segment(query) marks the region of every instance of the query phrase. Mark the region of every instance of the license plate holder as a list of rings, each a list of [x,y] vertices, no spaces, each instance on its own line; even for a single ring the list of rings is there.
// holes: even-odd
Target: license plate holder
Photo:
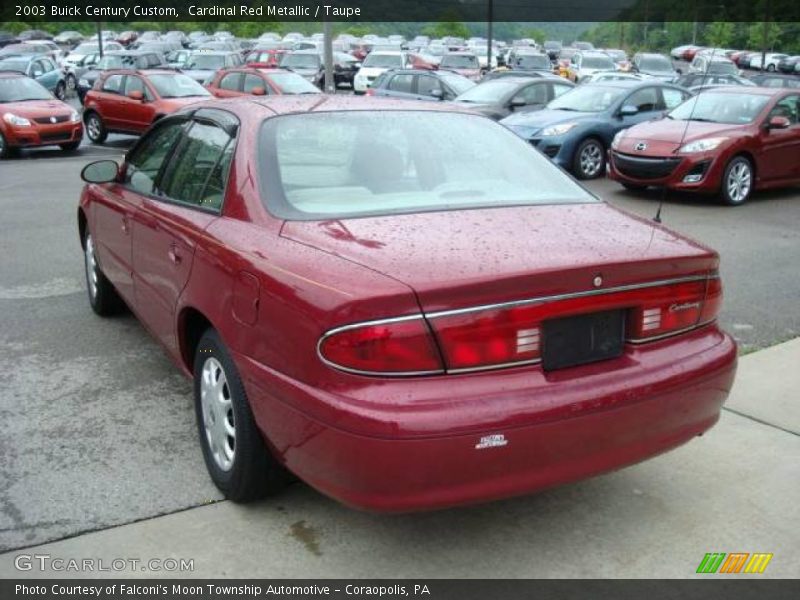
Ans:
[[[623,310],[613,310],[548,320],[542,323],[542,368],[547,371],[565,368],[618,357],[623,353],[624,343],[625,314]]]

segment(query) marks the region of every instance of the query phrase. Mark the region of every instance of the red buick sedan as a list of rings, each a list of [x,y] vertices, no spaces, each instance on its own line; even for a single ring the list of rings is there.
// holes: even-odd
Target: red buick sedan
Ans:
[[[711,428],[735,377],[736,346],[715,322],[722,296],[716,252],[655,223],[630,216],[597,199],[513,133],[486,118],[439,105],[340,97],[284,96],[267,100],[252,97],[201,103],[160,120],[134,145],[121,166],[107,160],[87,165],[77,216],[91,305],[102,316],[126,303],[193,382],[199,438],[211,478],[227,497],[240,502],[278,490],[290,471],[317,489],[349,505],[384,511],[430,509],[527,493],[625,466],[678,446]]]
[[[663,119],[641,123],[621,132],[614,138],[609,155],[609,177],[620,182],[629,189],[643,188],[652,185],[689,192],[719,194],[724,202],[731,205],[743,204],[755,190],[790,186],[800,183],[800,91],[795,90],[736,86],[704,91],[674,109]]]

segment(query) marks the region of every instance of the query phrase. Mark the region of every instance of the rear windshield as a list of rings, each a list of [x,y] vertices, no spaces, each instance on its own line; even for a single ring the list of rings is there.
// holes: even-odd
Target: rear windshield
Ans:
[[[580,67],[594,69],[598,69],[613,70],[615,67],[613,60],[609,57],[587,56],[582,59]]]
[[[551,68],[550,59],[545,55],[523,55],[516,58],[514,66],[523,69],[544,69],[548,70]]]
[[[440,68],[479,69],[479,62],[476,56],[462,55],[446,55],[441,59]]]
[[[402,68],[403,64],[403,60],[401,55],[391,55],[370,53],[365,59],[362,64],[364,67],[377,68]]]
[[[660,72],[667,72],[672,71],[672,65],[669,60],[664,57],[647,57],[641,59],[640,66],[641,70]]]
[[[315,54],[286,54],[281,62],[281,66],[292,68],[318,68],[320,65],[320,57]]]
[[[186,70],[216,70],[225,66],[225,57],[221,55],[197,54],[189,57],[184,67]]]
[[[260,175],[263,196],[270,211],[280,219],[313,220],[498,206],[582,203],[596,201],[592,196],[543,156],[506,128],[483,117],[453,113],[420,111],[351,111],[287,115],[266,119],[260,135]]]

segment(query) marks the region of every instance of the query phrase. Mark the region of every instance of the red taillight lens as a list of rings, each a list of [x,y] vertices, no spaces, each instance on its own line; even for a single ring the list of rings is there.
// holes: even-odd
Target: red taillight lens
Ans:
[[[435,373],[443,371],[439,355],[429,329],[422,317],[409,320],[389,321],[381,323],[366,324],[336,331],[325,336],[320,342],[319,351],[322,358],[336,367],[350,371],[372,374],[397,374]]]
[[[432,323],[442,349],[448,369],[463,369],[479,367],[487,367],[517,362],[538,360],[540,356],[540,334],[539,323],[541,308],[536,305],[506,309],[488,310],[435,318]]]
[[[375,93],[374,90],[375,89],[369,88],[365,91],[365,95],[368,96],[374,96]]]
[[[630,311],[628,325],[628,338],[634,341],[641,341],[674,333],[691,328],[714,319],[719,311],[722,295],[720,279],[715,276],[709,279],[672,284],[645,289],[640,292],[639,305]]]

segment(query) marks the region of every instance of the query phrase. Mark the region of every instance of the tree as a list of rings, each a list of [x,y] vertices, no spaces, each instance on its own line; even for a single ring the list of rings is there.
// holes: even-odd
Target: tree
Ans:
[[[466,38],[470,36],[470,32],[467,26],[462,22],[441,22],[425,27],[423,31],[426,35],[437,38],[449,37],[455,37]]]
[[[751,25],[748,31],[749,34],[747,43],[749,47],[756,49],[764,49],[765,33],[766,30],[766,50],[770,50],[777,46],[782,35],[782,27],[776,23],[759,22]]]
[[[705,29],[705,35],[706,43],[714,47],[730,47],[733,43],[735,28],[734,23],[730,22],[713,22]]]

